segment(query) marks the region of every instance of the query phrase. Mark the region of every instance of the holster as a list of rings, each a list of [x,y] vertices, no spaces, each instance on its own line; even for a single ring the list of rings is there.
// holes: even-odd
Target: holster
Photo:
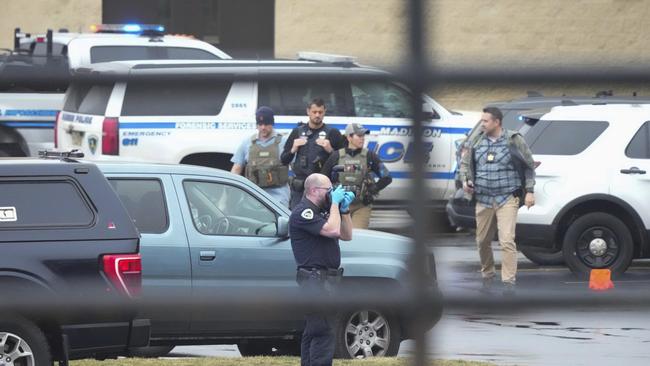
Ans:
[[[289,178],[289,184],[290,188],[292,191],[301,192],[304,190],[304,184],[305,180],[303,179],[298,178],[294,176]]]

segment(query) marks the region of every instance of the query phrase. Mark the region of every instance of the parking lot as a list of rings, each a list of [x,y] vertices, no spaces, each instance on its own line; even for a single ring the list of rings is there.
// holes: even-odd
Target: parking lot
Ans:
[[[469,311],[447,308],[440,323],[428,334],[428,356],[438,359],[460,359],[489,362],[501,365],[607,365],[615,362],[630,365],[646,365],[647,346],[650,341],[650,321],[645,310],[627,306],[601,307],[569,307],[565,309],[533,310],[513,312],[497,308]],[[439,283],[445,297],[460,297],[480,300],[487,296],[481,292],[480,275],[478,271],[478,259],[471,233],[464,232],[456,234],[442,234],[434,242],[438,269]],[[565,266],[540,267],[532,263],[520,254],[517,298],[547,293],[560,299],[563,294],[594,294],[588,287],[588,282],[577,280]],[[615,288],[606,293],[622,297],[643,291],[650,285],[650,261],[636,261],[628,272],[621,278],[614,281]],[[216,346],[178,346],[170,353],[169,357],[205,357],[210,356],[241,357],[235,344]],[[413,353],[415,344],[411,341],[403,341],[398,357],[410,357]],[[498,290],[493,296],[497,303],[501,297]],[[500,254],[497,249],[495,253],[498,259]]]

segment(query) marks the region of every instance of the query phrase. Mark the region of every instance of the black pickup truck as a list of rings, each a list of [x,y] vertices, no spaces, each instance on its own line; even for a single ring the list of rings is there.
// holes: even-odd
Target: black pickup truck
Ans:
[[[113,357],[128,352],[129,348],[148,344],[150,327],[147,319],[138,319],[133,297],[138,297],[141,286],[141,260],[139,252],[139,233],[108,182],[95,165],[77,162],[65,156],[53,158],[0,158],[0,267],[0,364],[15,365],[52,365],[53,360],[65,365],[69,359],[91,357],[100,358]]]

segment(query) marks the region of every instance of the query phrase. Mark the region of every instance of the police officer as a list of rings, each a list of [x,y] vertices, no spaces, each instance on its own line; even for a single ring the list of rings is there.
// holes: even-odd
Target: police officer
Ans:
[[[468,144],[468,151],[461,159],[460,175],[464,190],[469,195],[473,195],[476,200],[476,240],[479,252],[484,291],[490,291],[496,275],[495,266],[491,244],[496,232],[502,249],[501,280],[504,285],[504,294],[510,295],[514,294],[516,282],[517,262],[517,250],[515,240],[516,221],[519,208],[524,205],[528,208],[534,206],[535,167],[531,151],[522,136],[517,132],[504,129],[502,125],[503,114],[497,107],[488,107],[483,110],[481,121],[482,133]]]
[[[289,185],[291,190],[290,208],[294,208],[303,196],[304,182],[307,176],[313,173],[321,171],[324,163],[333,151],[343,147],[344,141],[339,131],[326,125],[323,121],[326,110],[325,102],[319,98],[311,100],[307,110],[309,120],[307,124],[302,123],[291,131],[281,156],[282,163],[286,165],[291,164],[291,168],[295,176],[291,178]]]
[[[304,185],[304,196],[292,211],[289,225],[292,249],[297,266],[297,281],[301,288],[302,294],[315,302],[327,294],[328,289],[340,279],[342,272],[339,268],[341,258],[340,254],[339,239],[347,241],[352,239],[352,224],[349,212],[349,205],[354,199],[354,194],[346,191],[341,186],[333,191],[331,181],[322,174],[314,173],[306,178]],[[310,366],[331,365],[334,353],[335,341],[332,319],[322,313],[311,313],[306,315],[306,322],[301,341],[301,365]]]
[[[351,216],[354,228],[368,229],[373,202],[378,193],[393,181],[389,171],[374,152],[364,148],[365,137],[370,131],[357,122],[346,125],[345,134],[348,142],[348,146],[332,153],[324,165],[322,173],[355,193],[356,197],[350,208]],[[334,175],[338,178],[333,178],[333,171],[335,166],[343,170]],[[373,173],[378,178],[377,182],[373,177]]]
[[[257,133],[242,142],[231,159],[234,164],[231,170],[232,173],[240,175],[245,171],[245,176],[254,183],[263,189],[282,204],[288,207],[289,203],[288,172],[288,167],[280,162],[280,155],[286,139],[274,130],[274,113],[270,107],[260,106],[256,112]]]

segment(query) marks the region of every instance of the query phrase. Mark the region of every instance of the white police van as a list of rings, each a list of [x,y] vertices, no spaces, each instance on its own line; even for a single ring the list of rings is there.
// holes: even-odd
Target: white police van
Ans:
[[[63,103],[63,96],[69,82],[70,74],[69,69],[100,62],[106,62],[119,60],[176,59],[195,59],[206,60],[227,59],[231,57],[208,43],[185,36],[164,35],[164,27],[157,25],[124,24],[126,25],[96,25],[91,27],[92,33],[71,33],[64,30],[57,32],[49,31],[45,34],[32,34],[21,32],[19,27],[14,30],[14,48],[10,53],[0,56],[0,156],[35,156],[39,150],[52,149],[54,140],[53,131],[55,118]]]
[[[301,60],[281,60],[261,61],[227,60],[207,62],[195,61],[115,62],[76,70],[61,113],[57,121],[58,145],[61,149],[81,149],[89,159],[105,160],[112,159],[194,164],[229,169],[231,156],[241,142],[255,133],[254,112],[258,106],[265,105],[275,109],[276,129],[286,134],[302,121],[306,123],[306,107],[313,98],[319,97],[325,100],[327,109],[325,123],[343,131],[347,123],[360,122],[372,132],[366,142],[370,150],[376,151],[394,177],[394,182],[381,193],[376,205],[403,205],[408,197],[408,179],[413,159],[412,134],[410,115],[410,90],[392,80],[388,72],[354,63],[351,57],[310,53],[300,53]],[[428,115],[424,137],[428,152],[427,173],[432,199],[441,203],[454,190],[455,152],[454,141],[464,136],[480,117],[477,113],[463,114],[449,111],[428,96],[423,96],[423,105]]]

